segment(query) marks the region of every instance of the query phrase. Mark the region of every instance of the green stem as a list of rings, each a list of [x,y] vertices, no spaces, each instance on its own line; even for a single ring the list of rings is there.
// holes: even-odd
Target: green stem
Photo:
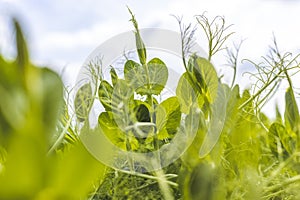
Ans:
[[[135,171],[134,166],[134,161],[129,155],[128,153],[127,158],[127,159],[129,163],[129,167],[130,171],[134,172]],[[131,151],[131,145],[128,137],[127,136],[125,140],[126,146],[126,151],[129,152]],[[128,132],[126,135],[128,136]]]
[[[291,89],[293,90],[292,82],[289,75],[288,74],[287,70],[285,69],[284,68],[284,72],[286,76],[288,82]]]
[[[278,78],[283,71],[282,69],[281,71],[280,71],[266,84],[254,95],[250,97],[250,98],[237,108],[240,110],[244,108],[246,106],[251,102],[258,96],[271,84]]]
[[[160,147],[159,146],[159,141],[157,133],[157,130],[155,129],[154,128],[155,132],[153,140],[153,144],[155,148],[156,151],[157,149],[156,157],[157,155],[157,160],[160,166],[161,164],[161,160],[159,151],[158,151]],[[156,123],[153,120],[154,105],[153,104],[153,96],[150,94],[148,94],[149,103],[151,107],[150,114],[150,122],[152,123]],[[147,80],[148,88],[148,90],[152,89],[150,87],[150,80],[149,69],[147,64],[145,64]]]
[[[211,61],[212,53],[213,49],[212,51],[212,39],[209,38],[209,51],[208,60]]]
[[[61,134],[60,134],[58,138],[52,146],[48,152],[47,155],[49,155],[56,149],[63,139],[65,135],[71,124],[72,120],[73,117],[70,117],[70,118],[67,122]]]
[[[172,200],[174,199],[171,188],[170,188],[168,184],[164,173],[163,170],[159,170],[155,172],[155,173],[158,178],[158,180],[159,186],[161,190],[165,200]]]
[[[234,72],[233,73],[233,77],[231,85],[231,88],[233,88],[235,82],[237,70],[236,69],[236,64],[233,68]]]
[[[178,187],[178,184],[173,182],[166,179],[165,176],[157,177],[158,176],[153,176],[146,174],[139,173],[134,171],[129,171],[117,169],[117,171],[131,175],[137,176],[140,177],[149,179],[159,181],[159,180],[163,181],[168,184],[175,187]]]

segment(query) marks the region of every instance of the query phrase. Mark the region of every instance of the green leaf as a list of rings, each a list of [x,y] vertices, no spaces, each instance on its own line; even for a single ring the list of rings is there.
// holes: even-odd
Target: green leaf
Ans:
[[[10,62],[6,61],[0,54],[0,86],[1,84],[3,88],[8,89],[19,87],[24,87],[24,83],[22,79],[20,78],[19,67],[16,62]],[[24,74],[20,75],[23,76],[24,76]]]
[[[192,59],[193,67],[193,74],[197,81],[202,91],[201,93],[205,95],[209,103],[213,103],[215,100],[217,96],[218,88],[218,77],[216,71],[214,67],[207,59],[194,55],[191,59]]]
[[[147,76],[148,73],[148,77],[144,80],[144,87],[140,88],[137,92],[143,95],[144,94],[153,94],[158,95],[163,89],[168,79],[168,71],[167,67],[164,62],[157,58],[154,58],[148,62],[147,66],[145,65],[143,66],[144,72]]]
[[[134,100],[133,102],[134,93],[133,89],[125,80],[119,79],[116,85],[112,94],[112,110],[114,115],[114,119],[118,125],[122,130],[124,130],[129,126],[131,125],[132,119],[133,118],[135,118],[135,116],[130,116],[135,113],[133,111],[134,105],[133,107]]]
[[[249,89],[245,89],[242,94],[241,97],[240,104],[239,108],[240,106],[245,104],[246,101],[247,103],[246,105],[242,107],[242,110],[246,111],[244,113],[254,114],[253,112],[254,108],[254,104],[253,99],[248,102],[251,97],[250,91]],[[246,116],[248,115],[243,114]]]
[[[139,72],[139,68],[141,68],[141,65],[132,60],[127,60],[124,66],[124,74],[125,80],[129,83],[133,82],[137,78],[141,75],[138,74],[142,72]]]
[[[61,108],[63,104],[63,84],[59,76],[54,72],[49,69],[45,68],[41,68],[41,76],[43,87],[42,93],[43,99],[42,103],[43,107],[43,118],[44,124],[47,128],[49,132],[53,132],[55,129],[56,124],[57,126],[57,120],[60,113],[60,108]]]
[[[126,150],[126,139],[125,134],[117,125],[113,119],[113,114],[109,112],[102,112],[99,117],[98,120],[100,126],[107,138],[114,144],[120,148],[124,150]]]
[[[16,33],[16,37],[17,55],[17,62],[20,69],[20,72],[23,73],[25,72],[25,68],[30,64],[29,59],[29,55],[27,46],[22,30],[20,25],[18,21],[16,20],[14,20],[14,26]]]
[[[269,138],[269,144],[272,151],[274,153],[277,155],[279,154],[283,154],[285,149],[291,156],[292,155],[296,148],[296,135],[290,135],[289,133],[283,125],[278,123],[273,123],[269,129],[268,140]],[[284,149],[280,149],[280,148],[284,148]]]
[[[128,150],[127,148],[127,144],[126,139],[128,139],[129,140],[130,150],[134,150],[138,149],[139,145],[137,139],[132,135],[134,134],[127,133],[127,135],[119,128],[117,123],[114,121],[113,117],[113,113],[109,112],[104,112],[102,113],[101,113],[98,119],[99,124],[102,130],[108,139],[115,145],[124,150]]]
[[[110,73],[112,81],[112,85],[115,86],[118,80],[118,76],[114,68],[112,67],[110,71]]]
[[[275,108],[276,112],[276,122],[283,124],[281,123],[283,123],[281,114],[279,110],[278,104],[277,103]]]
[[[140,66],[139,64],[131,60],[129,60],[125,63],[124,72],[125,80],[135,89],[138,94],[145,95],[153,95],[151,94],[158,95],[163,89],[168,79],[168,71],[167,67],[160,59],[156,58],[154,58],[145,65]]]
[[[53,159],[49,160],[48,165],[46,168],[49,169],[46,174],[48,182],[43,177],[44,184],[47,184],[45,188],[37,195],[37,199],[64,199],[68,200],[77,199],[84,199],[88,196],[91,191],[91,189],[97,181],[102,180],[105,173],[105,165],[104,165],[93,157],[91,153],[80,143],[76,143],[69,148],[63,155],[57,156]],[[110,152],[106,146],[100,146],[109,156],[109,152]]]
[[[106,111],[110,111],[112,106],[111,104],[112,98],[113,88],[107,81],[103,80],[102,80],[99,87],[98,93],[99,99],[101,103],[104,107]]]
[[[193,54],[189,59],[188,64],[188,68],[190,71],[188,72],[192,72],[191,75],[192,81],[195,82],[193,83],[198,85],[196,86],[195,84],[194,88],[199,90],[200,89],[199,93],[202,94],[203,92],[203,90],[207,89],[207,87],[198,69],[196,68],[195,67],[196,59],[198,58],[196,54]],[[198,88],[196,87],[199,86]]]
[[[93,101],[92,89],[90,83],[87,83],[80,87],[76,94],[74,105],[75,105],[75,112],[78,120],[81,122],[85,121],[88,117]]]
[[[156,117],[156,122],[158,133],[158,135],[164,133],[164,136],[171,137],[176,134],[177,130],[179,127],[181,119],[180,105],[177,97],[170,97],[157,106]],[[164,132],[167,131],[167,134]]]
[[[278,123],[274,123],[270,126],[268,136],[268,144],[273,154],[275,154],[276,158],[278,155],[283,153],[282,144],[279,137],[279,132],[283,132],[287,133],[284,126]]]
[[[286,103],[284,116],[285,118],[285,122],[287,126],[288,127],[292,129],[290,130],[296,131],[294,132],[299,131],[299,112],[298,108],[292,88],[289,87],[286,92],[285,95],[285,105]]]
[[[80,142],[69,146],[69,148],[62,152],[57,152],[47,155],[49,140],[48,133],[53,133],[59,129],[55,126],[59,123],[58,116],[63,98],[63,91],[62,82],[57,74],[48,69],[34,66],[30,62],[27,50],[27,46],[19,24],[15,20],[17,52],[17,59],[15,63],[7,65],[0,54],[0,140],[1,144],[0,149],[0,199],[13,200],[20,199],[24,200],[35,199],[63,199],[67,200],[78,199],[86,199],[97,180],[100,181],[104,171],[104,166],[95,159],[85,148]],[[76,95],[75,102],[76,114],[83,115],[82,101],[86,100],[89,105],[92,99],[84,99],[81,95],[91,97],[90,94],[91,89],[89,83],[80,89]],[[2,120],[11,121],[13,125],[11,129],[2,129]],[[8,145],[2,148],[2,134],[9,135]],[[101,147],[109,156],[108,149],[103,146]],[[5,115],[10,115],[8,120]]]
[[[29,101],[27,96],[25,92],[21,90],[16,88],[10,90],[4,89],[1,84],[0,87],[0,93],[1,97],[0,106],[0,140],[1,138],[0,144],[5,143],[5,139],[8,139],[8,137],[13,129],[18,129],[23,124],[27,117],[28,105]]]
[[[238,113],[239,111],[238,109],[240,98],[241,100],[239,91],[240,93],[239,87],[238,85],[234,86],[232,90],[226,84],[225,89],[226,87],[226,92],[228,95],[228,99],[226,111],[226,121],[224,127],[226,131],[230,133],[235,127],[236,121],[238,117]]]
[[[176,90],[176,94],[178,98],[180,105],[181,112],[187,114],[189,113],[190,109],[193,104],[197,99],[196,93],[195,92],[190,81],[189,82],[188,72],[186,72],[180,77]]]
[[[150,115],[149,111],[150,107],[147,103],[138,100],[134,100],[134,92],[131,86],[127,84],[126,80],[119,79],[119,80],[114,89],[112,97],[112,106],[113,104],[112,110],[114,115],[114,119],[116,123],[121,130],[126,130],[126,134],[130,131],[137,136],[144,137],[148,134],[149,130],[153,129],[153,125],[150,125],[150,118],[149,120]],[[144,125],[140,126],[138,125],[140,121],[139,120],[147,121]],[[146,123],[149,122],[149,125]]]
[[[223,129],[226,117],[226,112],[227,98],[228,98],[223,85],[219,84],[217,97],[211,106],[211,114],[208,129],[202,145],[199,152],[199,156],[202,158],[209,154],[214,147],[218,141]]]

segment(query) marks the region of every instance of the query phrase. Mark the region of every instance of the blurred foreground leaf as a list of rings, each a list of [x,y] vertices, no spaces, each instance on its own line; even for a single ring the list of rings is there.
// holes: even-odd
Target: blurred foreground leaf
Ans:
[[[35,199],[41,200],[66,199],[82,199],[87,197],[96,181],[100,180],[104,170],[103,165],[94,159],[79,141],[73,145],[69,145],[65,151],[56,152],[46,155],[51,145],[51,139],[55,134],[58,121],[58,117],[61,112],[63,99],[63,87],[62,82],[58,75],[49,69],[37,67],[30,63],[25,40],[18,22],[14,21],[16,33],[16,45],[18,54],[15,62],[8,62],[0,56],[0,169],[0,199],[11,200],[20,199],[24,200]]]

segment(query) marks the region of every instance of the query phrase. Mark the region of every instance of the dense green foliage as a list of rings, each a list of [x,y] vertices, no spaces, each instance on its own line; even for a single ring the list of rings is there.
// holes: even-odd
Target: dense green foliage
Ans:
[[[95,182],[99,180],[102,176],[104,167],[89,154],[77,138],[74,131],[70,126],[70,118],[63,101],[63,86],[59,76],[49,69],[35,66],[30,62],[26,43],[20,27],[17,21],[14,21],[16,36],[17,57],[15,61],[9,62],[0,56],[0,199],[10,200],[23,199],[21,200],[37,199],[42,200],[49,199],[81,199],[87,196]],[[65,145],[73,142],[73,145]]]
[[[204,31],[208,40],[208,57],[204,58],[189,50],[194,32],[190,26],[184,27],[180,20],[180,28],[182,36],[182,47],[183,67],[187,70],[181,75],[176,88],[176,95],[160,100],[160,96],[166,85],[169,74],[168,68],[161,58],[149,58],[134,15],[130,11],[135,31],[137,60],[127,58],[120,77],[113,66],[110,71],[111,81],[103,79],[97,69],[90,69],[93,82],[82,85],[77,91],[74,101],[74,118],[68,103],[68,98],[63,96],[63,87],[59,77],[49,69],[34,66],[30,61],[25,41],[19,25],[15,21],[17,58],[11,63],[0,56],[0,199],[175,199],[203,199],[208,200],[237,199],[299,199],[300,177],[300,118],[291,76],[299,67],[297,59],[289,53],[280,54],[275,41],[270,55],[260,64],[251,63],[257,68],[257,74],[251,74],[258,79],[252,90],[241,90],[239,85],[235,85],[238,52],[229,51],[229,61],[234,72],[233,80],[230,86],[223,82],[211,62],[212,57],[223,48],[223,44],[232,33],[226,34],[227,28],[223,18],[218,17],[211,21],[204,16],[197,16],[197,21]],[[93,103],[97,98],[105,110],[98,117],[97,131],[102,131],[114,145],[126,152],[152,153],[159,168],[144,166],[129,157],[122,170],[105,167],[97,161],[85,150],[79,138],[80,128],[89,126],[89,115]],[[260,111],[282,81],[287,81],[288,85],[285,95],[285,110],[283,115],[276,109],[276,119],[270,119]],[[168,145],[174,145],[178,133],[192,143],[183,154],[173,163],[165,165],[165,158],[155,152]],[[101,149],[109,154],[111,150],[105,147]],[[97,85],[95,91],[91,84]]]

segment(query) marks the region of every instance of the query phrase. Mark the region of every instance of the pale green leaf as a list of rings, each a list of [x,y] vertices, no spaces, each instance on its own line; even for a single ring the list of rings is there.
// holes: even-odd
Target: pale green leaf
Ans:
[[[110,71],[110,73],[112,81],[112,85],[115,86],[118,80],[118,76],[114,68],[112,67]]]
[[[273,153],[276,153],[276,155],[281,154],[283,154],[285,149],[290,155],[295,151],[296,147],[296,135],[292,136],[288,133],[286,129],[283,125],[276,122],[274,123],[273,123],[269,129],[268,137],[268,141],[271,149]]]
[[[114,119],[118,125],[122,130],[124,130],[129,126],[131,125],[132,119],[133,117],[130,115],[134,114],[133,110],[134,106],[131,105],[134,103],[133,98],[134,93],[133,89],[125,80],[119,79],[117,83],[114,88],[112,96],[112,111],[114,115]]]
[[[126,137],[124,131],[123,133],[113,119],[113,114],[109,112],[102,112],[99,117],[98,120],[100,126],[103,132],[110,141],[121,149],[126,150]]]
[[[225,92],[224,86],[221,84],[219,84],[217,97],[211,106],[211,114],[208,129],[202,145],[200,149],[199,154],[200,157],[204,157],[209,154],[214,147],[218,141],[223,129],[226,117],[226,112],[227,98],[228,98]]]
[[[80,87],[76,94],[74,105],[75,105],[75,112],[78,120],[82,122],[83,121],[85,121],[88,117],[93,101],[92,89],[90,83],[87,83]]]
[[[177,130],[179,127],[181,118],[180,105],[178,100],[177,97],[170,97],[157,106],[156,113],[156,124],[158,132],[159,138],[160,138],[164,139],[172,137],[175,133],[176,135]]]
[[[139,70],[141,67],[141,65],[132,60],[127,60],[124,66],[124,74],[125,80],[129,83],[130,83],[137,78],[140,78],[136,76],[140,75],[138,74],[140,73]]]
[[[232,91],[226,84],[225,88],[228,95],[228,99],[226,111],[226,119],[224,127],[227,132],[229,132],[235,128],[235,126],[234,126],[238,117],[238,109],[240,97],[240,93],[239,86],[237,85],[232,88]]]
[[[204,94],[210,103],[214,102],[217,96],[218,90],[218,77],[216,71],[214,67],[207,59],[200,57],[195,56],[193,59],[193,74],[202,90],[202,94]]]
[[[59,76],[54,72],[49,69],[45,68],[41,69],[42,88],[43,88],[42,92],[43,102],[42,100],[43,110],[43,119],[45,127],[49,130],[49,133],[53,133],[57,124],[58,117],[60,112],[60,110],[63,104],[63,84]]]
[[[112,106],[111,104],[111,100],[113,91],[113,87],[107,82],[108,81],[102,80],[99,87],[98,93],[99,99],[101,103],[104,107],[106,111],[110,111]]]
[[[292,88],[288,88],[285,94],[285,103],[286,103],[284,116],[286,125],[292,129],[290,130],[297,131],[299,130],[299,112],[298,108]]]
[[[29,55],[26,41],[25,40],[25,36],[24,38],[23,32],[19,23],[17,20],[14,20],[14,26],[16,33],[17,58],[18,67],[19,67],[21,73],[23,73],[25,72],[25,68],[30,64],[29,59]]]
[[[125,63],[124,73],[125,75],[125,79],[135,90],[138,94],[145,95],[145,94],[150,95],[154,94],[157,95],[163,90],[168,79],[168,71],[167,67],[160,59],[156,58],[154,58],[146,64],[141,66],[133,61],[129,60]]]
[[[180,104],[180,109],[182,113],[188,114],[193,103],[197,100],[197,96],[194,90],[190,81],[189,80],[188,73],[186,72],[180,77],[176,90],[176,94],[178,98],[178,100]]]

